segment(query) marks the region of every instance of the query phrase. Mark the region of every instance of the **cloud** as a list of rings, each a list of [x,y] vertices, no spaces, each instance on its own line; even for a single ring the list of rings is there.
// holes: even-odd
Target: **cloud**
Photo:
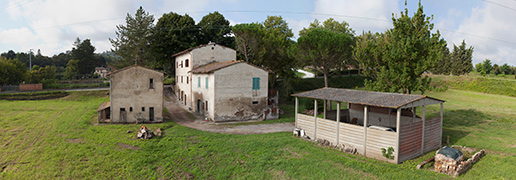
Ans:
[[[361,34],[362,31],[382,32],[392,27],[391,17],[393,12],[399,15],[398,0],[380,0],[382,1],[374,0],[348,1],[320,0],[315,1],[315,8],[313,16],[322,22],[328,18],[331,17],[339,21],[345,21],[349,23],[351,27],[355,30],[357,34]]]
[[[456,29],[443,33],[443,37],[447,40],[449,44],[461,45],[460,44],[464,38],[468,46],[474,46],[473,62],[476,63],[483,61],[485,59],[491,59],[493,63],[500,64],[509,63],[507,64],[516,65],[516,54],[512,53],[516,51],[516,34],[513,32],[516,27],[516,23],[514,23],[514,15],[516,15],[516,11],[491,3],[485,2],[479,7],[474,7],[471,11],[470,15],[460,22]],[[511,7],[516,7],[516,1],[507,1],[504,6]],[[450,12],[448,19],[450,19],[457,14],[456,13]]]

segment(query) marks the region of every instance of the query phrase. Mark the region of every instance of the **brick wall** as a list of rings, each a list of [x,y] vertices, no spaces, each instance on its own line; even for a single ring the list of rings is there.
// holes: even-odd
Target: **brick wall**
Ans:
[[[32,91],[41,90],[43,89],[43,85],[41,84],[20,84],[19,89],[21,91]]]

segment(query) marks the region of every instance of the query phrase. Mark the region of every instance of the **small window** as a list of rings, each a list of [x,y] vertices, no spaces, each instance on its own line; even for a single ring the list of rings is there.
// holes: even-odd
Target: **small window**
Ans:
[[[201,86],[201,77],[198,77],[198,88],[202,87]]]
[[[176,68],[179,68],[178,62],[176,62]]]
[[[130,112],[134,111],[133,110],[132,106],[131,108],[130,106]]]
[[[211,47],[212,50],[214,50],[214,47]]]
[[[189,77],[187,76],[186,81],[187,85],[189,82]]]
[[[122,112],[125,112],[127,110],[124,108],[120,108],[121,113]]]
[[[189,60],[187,58],[185,61],[185,67],[189,67]]]
[[[154,84],[153,78],[150,78],[149,83],[149,88],[152,89],[153,89],[153,82]]]
[[[205,102],[205,108],[207,112],[208,110],[208,101]]]
[[[252,104],[258,104],[258,101],[252,101]]]
[[[145,112],[145,107],[142,107],[142,112]]]
[[[183,83],[183,76],[181,76],[181,83]]]
[[[252,82],[252,89],[255,90],[259,90],[260,88],[260,78],[258,77],[253,77]]]
[[[207,80],[209,80],[207,76],[205,79],[205,88],[208,89],[208,87],[209,81]]]

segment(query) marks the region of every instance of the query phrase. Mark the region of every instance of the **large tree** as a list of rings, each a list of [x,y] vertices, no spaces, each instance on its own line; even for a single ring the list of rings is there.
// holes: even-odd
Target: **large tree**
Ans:
[[[180,15],[172,12],[167,14],[163,14],[163,16],[159,18],[151,37],[151,45],[153,54],[157,67],[157,68],[161,68],[170,73],[174,73],[172,64],[174,64],[174,59],[170,56],[174,54],[181,51],[198,45],[196,41],[199,34],[198,29],[193,18],[186,14],[184,15]]]
[[[339,22],[329,17],[322,25],[316,20],[310,24],[309,28],[304,28],[299,32],[300,36],[297,42],[296,50],[294,52],[296,57],[300,59],[303,65],[310,65],[315,68],[319,69],[323,72],[325,87],[328,87],[328,76],[331,69],[339,69],[343,67],[347,64],[354,64],[352,61],[352,49],[354,36],[354,32],[345,21]]]
[[[200,27],[199,44],[206,44],[210,42],[214,42],[228,47],[234,47],[234,37],[230,36],[231,32],[231,29],[229,21],[225,19],[223,15],[216,11],[204,16],[198,24],[199,29]]]
[[[472,59],[473,47],[466,48],[466,44],[464,39],[459,47],[458,45],[458,48],[455,44],[454,47],[453,52],[451,56],[452,61],[451,68],[451,73],[454,75],[459,75],[466,74],[472,71],[473,69]]]
[[[430,71],[434,74],[440,74],[449,75],[451,72],[451,68],[452,62],[450,52],[447,46],[444,46],[442,50],[442,58],[438,59],[437,63],[435,65]]]
[[[323,73],[324,77],[324,81],[325,87],[328,87],[328,77],[330,70],[335,69],[343,65],[347,60],[351,59],[352,45],[353,40],[348,34],[344,33],[339,33],[319,28],[315,28],[300,36],[297,42],[297,56],[307,65],[311,65],[315,68],[320,69]]]
[[[25,80],[27,75],[27,69],[25,65],[16,59],[7,59],[4,57],[0,57],[0,85],[7,84],[18,84]]]
[[[122,58],[114,64],[116,68],[120,68],[134,64],[138,64],[143,65],[152,66],[152,62],[148,62],[146,61],[151,53],[149,53],[150,39],[154,25],[154,17],[147,12],[140,6],[136,13],[134,17],[127,13],[126,19],[126,25],[117,25],[116,38],[114,39],[109,39],[112,44],[114,48],[113,51]]]
[[[265,33],[263,25],[256,23],[250,23],[248,24],[238,24],[232,27],[232,31],[235,36],[235,46],[238,51],[243,57],[246,62],[253,62],[254,58],[256,57],[257,53],[261,40]]]
[[[442,50],[446,43],[441,39],[439,31],[432,33],[433,28],[432,17],[427,17],[423,12],[423,7],[420,2],[418,9],[411,18],[408,14],[408,9],[401,13],[401,17],[397,18],[393,15],[392,19],[393,23],[393,28],[382,34],[378,34],[364,33],[358,42],[354,50],[354,54],[358,61],[362,63],[364,70],[364,74],[374,79],[372,80],[366,80],[365,84],[368,89],[376,91],[399,92],[400,90],[404,93],[410,94],[414,91],[421,91],[422,93],[429,88],[430,80],[429,76],[421,76],[424,72],[435,66],[438,59],[442,58]]]
[[[100,60],[94,55],[95,48],[91,43],[89,39],[82,41],[78,38],[77,38],[72,49],[71,54],[71,58],[78,60],[78,73],[84,75],[93,73],[95,67],[100,66],[101,64]]]

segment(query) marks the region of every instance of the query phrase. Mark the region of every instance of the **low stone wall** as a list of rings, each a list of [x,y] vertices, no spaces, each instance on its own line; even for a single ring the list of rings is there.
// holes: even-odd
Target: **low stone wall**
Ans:
[[[34,91],[41,90],[43,89],[43,85],[41,84],[20,84],[19,89],[19,91]]]
[[[475,163],[482,157],[486,154],[484,150],[480,150],[479,152],[475,153],[472,157],[465,161],[464,162],[461,158],[459,161],[454,161],[453,159],[445,157],[444,155],[438,154],[435,157],[434,171],[444,173],[452,176],[457,177],[464,173]]]

